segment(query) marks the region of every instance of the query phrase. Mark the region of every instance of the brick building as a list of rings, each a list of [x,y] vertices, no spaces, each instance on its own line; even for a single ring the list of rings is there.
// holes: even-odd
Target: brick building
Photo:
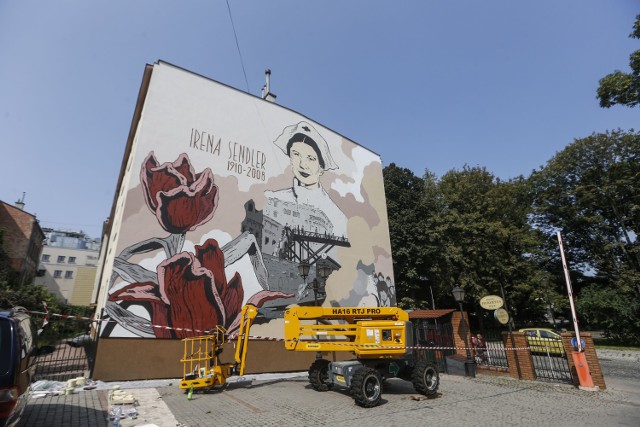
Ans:
[[[3,231],[3,240],[1,243],[10,259],[11,267],[19,273],[18,280],[18,285],[24,285],[32,283],[37,270],[40,254],[42,249],[45,236],[35,216],[23,210],[24,204],[19,202],[14,206],[0,201],[0,227]]]

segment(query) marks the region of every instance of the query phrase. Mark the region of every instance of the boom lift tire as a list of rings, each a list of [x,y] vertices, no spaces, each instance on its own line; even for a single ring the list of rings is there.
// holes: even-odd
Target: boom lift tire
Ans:
[[[378,405],[381,399],[382,391],[382,379],[380,373],[375,369],[367,367],[361,367],[353,376],[350,388],[350,393],[357,404],[362,407],[367,408],[374,407]]]
[[[333,384],[330,379],[329,374],[329,367],[330,361],[323,359],[316,359],[312,364],[308,372],[308,377],[311,384],[314,390],[322,392],[327,391],[333,388]]]
[[[414,388],[417,392],[426,396],[432,396],[436,394],[439,386],[439,375],[438,371],[434,365],[423,361],[419,361],[414,368],[411,378]]]

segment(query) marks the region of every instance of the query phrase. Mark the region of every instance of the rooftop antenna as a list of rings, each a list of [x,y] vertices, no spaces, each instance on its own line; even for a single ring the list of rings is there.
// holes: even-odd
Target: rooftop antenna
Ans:
[[[271,102],[275,103],[276,95],[270,92],[270,80],[271,70],[266,68],[265,73],[266,82],[262,89],[262,98],[270,102]]]
[[[16,207],[21,210],[24,210],[25,203],[24,202],[26,194],[27,193],[23,192],[22,196],[23,197],[15,202],[15,207]]]

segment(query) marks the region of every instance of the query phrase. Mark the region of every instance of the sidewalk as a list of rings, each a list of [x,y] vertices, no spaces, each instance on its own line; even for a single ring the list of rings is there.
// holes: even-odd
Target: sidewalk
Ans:
[[[335,390],[322,393],[314,391],[307,382],[306,373],[284,375],[271,374],[245,377],[230,384],[223,390],[205,393],[196,393],[190,402],[175,380],[121,383],[122,388],[133,393],[138,401],[136,419],[126,418],[121,421],[122,426],[194,427],[201,426],[359,426],[383,423],[389,427],[441,423],[460,425],[593,426],[616,425],[640,425],[640,401],[638,395],[615,389],[596,392],[582,391],[572,386],[541,382],[517,381],[510,378],[481,375],[474,379],[441,374],[440,394],[435,398],[425,399],[415,393],[411,384],[402,380],[392,379],[386,382],[381,406],[365,409],[356,406],[347,391]],[[27,407],[20,426],[110,426],[106,420],[108,384],[102,389],[84,391],[68,396],[51,396],[33,400]]]

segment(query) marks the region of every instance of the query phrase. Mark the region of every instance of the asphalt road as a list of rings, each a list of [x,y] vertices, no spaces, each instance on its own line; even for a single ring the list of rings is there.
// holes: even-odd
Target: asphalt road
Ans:
[[[598,355],[607,388],[623,391],[637,396],[640,402],[640,352],[613,352],[615,351],[603,352],[598,351]]]

